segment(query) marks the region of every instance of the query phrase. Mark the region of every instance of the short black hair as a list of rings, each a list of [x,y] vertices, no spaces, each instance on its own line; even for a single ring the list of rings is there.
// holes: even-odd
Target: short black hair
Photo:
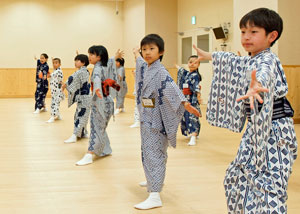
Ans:
[[[267,8],[260,8],[253,10],[248,13],[244,16],[242,18],[240,21],[240,28],[246,27],[247,25],[248,24],[263,28],[265,29],[267,36],[270,32],[274,31],[278,31],[278,35],[276,39],[271,43],[271,46],[279,39],[283,30],[283,23],[282,19],[279,15],[279,14],[274,11]]]
[[[165,52],[164,51],[164,40],[157,34],[150,34],[146,36],[142,39],[140,46],[142,50],[142,46],[151,44],[155,44],[158,48],[159,49],[159,53]],[[164,55],[160,56],[160,60],[162,60],[163,56]]]
[[[83,63],[84,63],[84,66],[88,66],[89,64],[89,60],[87,55],[82,54],[78,54],[75,58],[74,60],[76,60],[74,61],[78,60]]]
[[[121,66],[124,66],[125,62],[124,58],[117,58],[116,61],[120,63]]]
[[[196,71],[199,77],[199,81],[202,81],[202,77],[200,73],[198,68],[194,71]],[[194,58],[198,59],[198,56],[196,55],[191,55],[188,59]]]
[[[88,53],[93,54],[97,55],[95,56],[100,56],[100,62],[101,62],[103,66],[107,66],[107,63],[109,58],[107,50],[104,46],[100,45],[93,45],[95,46],[91,46],[88,50]]]
[[[46,53],[42,53],[41,56],[44,56],[45,59],[48,59],[48,55]]]
[[[59,63],[60,65],[61,63],[61,62],[60,58],[54,58],[53,61],[58,61]]]

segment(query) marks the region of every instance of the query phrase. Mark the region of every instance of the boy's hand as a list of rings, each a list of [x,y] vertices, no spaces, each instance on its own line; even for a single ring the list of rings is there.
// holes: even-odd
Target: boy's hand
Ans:
[[[197,52],[198,58],[194,63],[195,63],[206,60],[212,60],[212,54],[208,52],[206,52],[202,50],[199,48],[197,48],[194,44],[193,47]]]
[[[269,92],[269,89],[265,88],[264,89],[258,81],[257,82],[256,75],[256,70],[253,70],[251,74],[251,81],[250,86],[246,94],[246,95],[243,96],[237,99],[236,101],[240,101],[242,100],[249,99],[250,103],[250,108],[253,109],[254,107],[254,99],[256,99],[261,103],[263,103],[263,99],[260,97],[259,93],[262,92]]]
[[[137,47],[133,49],[133,53],[135,57],[136,60],[140,55],[141,57],[140,53],[140,49],[141,48]]]
[[[77,49],[76,51],[76,55],[79,55],[79,51]]]
[[[34,60],[37,60],[37,58],[35,54],[34,56]]]
[[[61,89],[63,92],[66,87],[66,85],[63,81],[61,84]]]
[[[181,67],[176,63],[174,63],[175,67],[179,70]]]
[[[124,51],[122,51],[119,49],[118,49],[115,55],[115,59],[122,58],[123,58],[124,55]]]
[[[188,102],[184,102],[184,106],[185,110],[192,114],[193,114],[198,117],[202,117],[202,116],[199,111],[195,108]]]
[[[95,92],[97,96],[101,99],[102,99],[101,92],[100,94],[100,89],[98,87],[98,90],[97,88]]]

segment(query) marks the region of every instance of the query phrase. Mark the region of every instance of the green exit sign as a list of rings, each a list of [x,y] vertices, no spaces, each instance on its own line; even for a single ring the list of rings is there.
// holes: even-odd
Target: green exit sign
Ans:
[[[191,24],[194,25],[196,24],[196,16],[192,16],[191,20]]]

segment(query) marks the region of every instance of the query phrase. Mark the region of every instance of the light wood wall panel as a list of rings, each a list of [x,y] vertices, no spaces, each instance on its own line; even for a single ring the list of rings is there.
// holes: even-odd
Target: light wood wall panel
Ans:
[[[289,90],[287,97],[289,100],[295,112],[294,117],[294,122],[296,123],[300,123],[300,81],[299,83],[300,77],[300,65],[289,66],[287,65],[285,66],[283,66],[286,76],[288,84]]]

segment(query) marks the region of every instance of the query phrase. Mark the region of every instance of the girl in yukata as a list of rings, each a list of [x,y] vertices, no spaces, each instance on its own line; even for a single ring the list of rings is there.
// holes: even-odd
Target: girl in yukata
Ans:
[[[117,83],[117,79],[112,79],[116,77],[116,69],[115,58],[122,58],[123,52],[118,50],[114,58],[109,59],[107,49],[103,46],[93,46],[88,49],[90,63],[94,65],[94,68],[92,73],[91,78],[92,101],[91,101],[90,134],[88,151],[81,160],[75,164],[80,166],[90,164],[93,162],[93,155],[96,155],[100,157],[106,156],[111,154],[112,152],[109,139],[106,131],[109,121],[111,117],[114,113],[114,102],[110,94],[111,88],[115,89],[116,91],[120,91],[120,87]]]
[[[293,121],[293,110],[286,97],[288,90],[287,81],[279,58],[269,49],[280,37],[283,27],[283,22],[281,18],[275,11],[265,8],[258,8],[245,15],[240,21],[241,37],[241,43],[250,56],[241,57],[229,52],[215,52],[211,54],[195,47],[200,60],[212,60],[213,68],[213,78],[206,115],[208,122],[212,125],[225,128],[237,132],[242,132],[246,117],[248,121],[236,156],[227,169],[224,181],[224,186],[228,212],[230,214],[244,213],[277,214],[287,214],[288,182],[294,161],[297,157],[297,141]]]
[[[185,110],[189,111],[199,117],[200,113],[189,103],[168,72],[161,62],[164,52],[164,41],[158,34],[150,34],[143,38],[140,46],[142,57],[138,48],[134,49],[134,53],[136,60],[136,86],[137,96],[136,100],[140,117],[141,146],[142,160],[146,181],[139,184],[147,188],[150,196],[144,201],[134,206],[137,209],[150,209],[163,206],[160,196],[165,177],[167,157],[167,150],[168,146],[176,147],[176,136],[179,124]]]
[[[89,79],[90,74],[86,67],[89,65],[88,55],[80,54],[75,57],[75,66],[78,70],[69,77],[67,82],[62,84],[62,91],[67,88],[68,94],[68,107],[75,103],[77,103],[76,111],[74,117],[74,129],[73,133],[70,138],[69,138],[63,142],[67,143],[73,143],[77,141],[77,138],[88,138],[87,125],[90,112],[91,104],[90,88]]]
[[[64,94],[61,89],[63,78],[63,74],[61,68],[60,69],[61,64],[61,60],[59,58],[56,58],[52,59],[54,71],[50,74],[50,79],[51,99],[51,116],[49,120],[46,122],[50,123],[54,122],[57,119],[61,119],[60,113],[59,111],[60,103],[64,98]]]
[[[188,63],[189,71],[188,71],[183,68],[176,65],[178,69],[177,80],[177,84],[182,91],[188,101],[194,107],[201,113],[200,107],[201,101],[200,81],[202,80],[198,70],[200,64],[198,60],[197,62],[198,56],[194,55],[189,57]],[[184,136],[192,135],[190,141],[188,145],[192,146],[196,144],[196,138],[199,134],[201,126],[199,118],[192,114],[185,110],[183,117],[181,121],[181,131]]]
[[[37,88],[36,86],[35,99],[35,111],[32,113],[38,114],[42,111],[47,111],[46,107],[45,100],[48,90],[48,79],[50,75],[49,71],[49,67],[47,63],[48,57],[49,56],[45,53],[44,53],[40,55],[40,59],[37,59],[35,56],[35,60],[37,60],[36,78]]]
[[[120,85],[120,89],[119,92],[116,93],[116,110],[115,115],[121,113],[119,112],[124,112],[124,105],[125,97],[127,93],[128,90],[126,81],[124,65],[125,61],[124,58],[117,58],[116,61],[117,72],[117,76],[118,84]]]

